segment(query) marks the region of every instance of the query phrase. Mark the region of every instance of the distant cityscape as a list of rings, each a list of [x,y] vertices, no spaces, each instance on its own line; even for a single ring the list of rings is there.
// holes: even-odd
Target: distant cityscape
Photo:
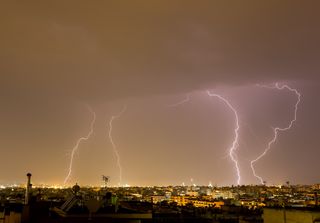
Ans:
[[[320,222],[320,210],[318,202],[318,196],[320,192],[320,184],[306,185],[291,185],[288,181],[281,185],[268,186],[264,185],[245,185],[220,187],[211,185],[207,186],[194,185],[184,186],[120,187],[108,187],[108,177],[102,176],[103,185],[99,187],[83,187],[76,184],[72,187],[32,185],[32,175],[28,172],[26,185],[1,186],[0,193],[0,223],[39,222],[213,222],[217,223],[228,222],[246,223],[309,222]]]

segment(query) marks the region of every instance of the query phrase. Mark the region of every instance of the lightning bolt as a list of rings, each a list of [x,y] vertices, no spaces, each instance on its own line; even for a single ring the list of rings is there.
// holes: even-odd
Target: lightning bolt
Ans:
[[[236,154],[235,153],[239,145],[239,130],[240,128],[239,123],[239,119],[238,114],[236,110],[227,99],[226,99],[220,95],[212,93],[209,91],[207,91],[207,94],[211,97],[216,97],[223,101],[232,111],[234,113],[235,119],[235,124],[234,135],[235,133],[234,139],[232,143],[232,145],[229,150],[229,156],[231,159],[233,163],[234,161],[237,177],[237,184],[240,185],[241,178],[239,166]]]
[[[255,159],[251,161],[251,168],[254,176],[260,180],[261,184],[264,184],[264,182],[263,178],[258,175],[257,174],[254,167],[254,164],[264,156],[265,156],[268,151],[270,150],[272,145],[276,142],[279,132],[283,132],[289,130],[293,125],[295,121],[296,123],[297,117],[298,106],[299,104],[301,99],[301,95],[297,90],[286,85],[279,86],[278,82],[277,84],[276,82],[275,86],[271,86],[259,85],[256,86],[262,87],[281,90],[286,89],[296,94],[297,98],[297,100],[295,104],[294,115],[293,119],[290,122],[287,126],[283,128],[277,127],[273,128],[273,138],[269,141],[267,146],[263,152],[262,154],[261,154]]]
[[[122,181],[122,169],[120,157],[119,153],[112,137],[113,124],[112,126],[112,124],[115,119],[120,118],[122,114],[126,111],[127,107],[128,106],[124,106],[122,110],[121,110],[119,114],[112,116],[110,120],[109,121],[109,129],[108,136],[110,141],[112,145],[113,150],[116,157],[117,163],[117,165],[119,169],[119,181],[118,185],[120,186]]]
[[[74,156],[79,147],[80,143],[89,139],[93,132],[93,127],[96,119],[96,115],[94,111],[88,106],[87,106],[89,111],[92,113],[93,117],[93,118],[90,125],[90,130],[88,134],[84,137],[79,138],[76,143],[71,152],[70,160],[69,165],[68,173],[64,181],[64,184],[66,184],[70,177],[72,172],[72,168],[73,164]]]
[[[185,99],[182,100],[176,103],[167,105],[167,107],[176,107],[185,103],[189,102],[190,100],[190,93],[186,94],[186,95]]]

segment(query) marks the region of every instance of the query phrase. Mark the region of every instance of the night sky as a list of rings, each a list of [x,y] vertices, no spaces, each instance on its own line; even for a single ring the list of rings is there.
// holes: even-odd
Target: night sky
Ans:
[[[236,185],[236,173],[234,164],[227,154],[234,138],[235,117],[230,108],[216,97],[208,97],[206,90],[220,95],[227,99],[237,111],[239,116],[239,146],[236,153],[241,173],[241,184],[260,184],[259,180],[253,176],[249,162],[261,154],[273,136],[273,127],[286,127],[294,116],[294,108],[297,98],[294,92],[260,87],[256,84],[272,86],[277,82],[281,85],[287,84],[301,93],[301,102],[298,107],[297,120],[289,131],[279,133],[277,141],[263,158],[256,163],[256,171],[269,185],[287,182],[294,184],[320,183],[319,161],[320,153],[319,141],[320,137],[320,2],[315,0],[223,1],[214,0],[190,1],[76,1],[7,1],[0,4],[0,184],[20,183],[25,181],[25,173],[32,172],[34,183],[62,184],[68,172],[71,152],[78,139],[88,135],[93,116],[88,106],[96,113],[96,120],[93,126],[93,133],[87,141],[82,141],[74,157],[71,177],[67,184],[101,185],[101,174],[111,176],[111,185],[119,185],[119,170],[116,156],[108,136],[110,118],[120,113],[126,105],[126,110],[113,121],[112,135],[119,154],[122,167],[122,185],[172,185],[191,184],[191,177],[195,184]],[[170,106],[187,98],[188,102],[175,106]]]

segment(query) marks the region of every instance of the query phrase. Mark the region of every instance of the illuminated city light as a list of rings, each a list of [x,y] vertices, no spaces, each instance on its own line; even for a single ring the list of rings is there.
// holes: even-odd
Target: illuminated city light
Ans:
[[[261,154],[255,159],[251,161],[251,168],[254,176],[259,179],[260,183],[263,184],[264,184],[264,182],[263,178],[256,173],[254,166],[256,162],[266,155],[266,153],[270,150],[272,145],[276,142],[278,135],[278,133],[282,131],[283,132],[288,130],[292,127],[294,123],[297,119],[297,114],[298,106],[300,102],[301,98],[301,94],[295,89],[288,86],[289,85],[285,85],[279,86],[279,84],[277,83],[273,86],[258,85],[256,86],[263,87],[273,89],[281,90],[286,89],[290,91],[295,93],[297,97],[297,102],[295,103],[294,116],[287,127],[282,128],[278,127],[273,128],[273,138],[269,141],[267,146],[263,152],[262,154]]]

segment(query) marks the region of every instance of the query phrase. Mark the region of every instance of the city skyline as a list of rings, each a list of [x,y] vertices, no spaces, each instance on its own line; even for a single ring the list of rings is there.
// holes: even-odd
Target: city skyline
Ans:
[[[32,172],[34,182],[61,185],[78,183],[82,185],[101,185],[101,175],[110,176],[111,185],[175,185],[188,184],[208,185],[210,181],[214,185],[260,184],[261,180],[254,176],[250,163],[261,155],[273,138],[275,128],[283,129],[266,154],[254,164],[255,172],[270,185],[288,181],[294,184],[312,184],[320,182],[318,168],[320,125],[320,66],[318,60],[320,56],[320,18],[319,13],[320,3],[308,0],[301,5],[298,1],[236,2],[232,4],[214,1],[176,3],[178,2],[96,2],[89,5],[84,1],[50,2],[33,1],[29,3],[4,3],[1,8],[0,67],[0,185],[25,182],[25,173]],[[274,89],[285,85],[302,95],[297,108],[297,94],[287,89]],[[242,179],[237,179],[237,167]],[[221,97],[211,97],[208,92]],[[235,116],[240,129],[236,128]]]

